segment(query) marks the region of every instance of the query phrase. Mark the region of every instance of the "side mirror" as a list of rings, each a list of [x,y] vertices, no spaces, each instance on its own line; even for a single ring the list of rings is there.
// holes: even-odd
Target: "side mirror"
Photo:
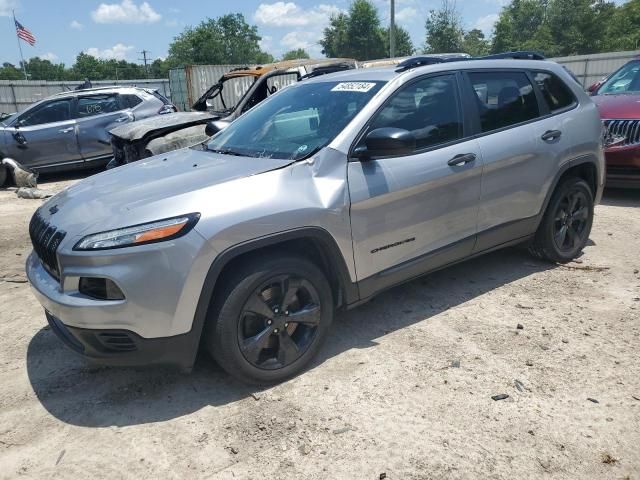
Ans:
[[[208,122],[205,128],[205,134],[211,137],[212,136],[221,131],[225,129],[228,125],[228,123],[223,121],[211,121],[209,122]]]
[[[592,94],[601,86],[603,82],[602,81],[598,81],[588,87],[587,90],[588,93]]]
[[[366,135],[364,147],[358,147],[354,152],[355,156],[363,160],[373,157],[390,156],[400,156],[412,153],[416,147],[416,139],[414,135],[407,130],[389,127],[374,129]]]

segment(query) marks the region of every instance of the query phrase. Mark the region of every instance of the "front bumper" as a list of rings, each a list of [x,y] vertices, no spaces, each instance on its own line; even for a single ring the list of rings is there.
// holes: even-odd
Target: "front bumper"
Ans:
[[[640,188],[640,145],[633,145],[633,146],[609,148],[605,151],[606,165],[606,186],[610,188]]]
[[[201,288],[188,287],[190,281],[200,281],[175,270],[166,273],[166,262],[153,261],[153,255],[159,252],[162,261],[162,250],[152,251],[146,254],[142,251],[128,261],[106,261],[98,263],[99,257],[88,257],[88,260],[98,264],[78,265],[79,261],[62,263],[61,280],[54,278],[45,268],[42,262],[34,252],[29,256],[26,263],[26,272],[32,288],[32,292],[44,309],[51,328],[62,341],[75,352],[96,363],[126,366],[165,364],[177,365],[185,369],[191,368],[197,354],[202,327],[193,324],[194,315],[190,309],[180,308],[184,305],[192,306],[193,312],[199,296],[192,298],[190,293],[199,293]],[[78,292],[78,279],[82,276],[116,278],[125,292],[126,300],[118,301],[96,300]],[[186,270],[190,266],[181,264]],[[121,271],[134,273],[126,275]]]
[[[124,330],[108,330],[86,329],[67,326],[59,319],[45,310],[46,317],[51,329],[65,345],[75,352],[93,363],[105,365],[123,366],[173,365],[187,370],[192,367],[194,356],[193,348],[194,340],[191,334],[184,334],[173,337],[145,339],[130,331]]]

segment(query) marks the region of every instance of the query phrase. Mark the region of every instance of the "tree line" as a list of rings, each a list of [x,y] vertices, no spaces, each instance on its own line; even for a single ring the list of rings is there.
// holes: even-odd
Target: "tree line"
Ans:
[[[512,0],[503,7],[490,39],[478,28],[466,29],[455,0],[442,0],[440,7],[426,13],[424,44],[415,47],[408,32],[400,26],[395,27],[395,56],[404,56],[420,53],[450,53],[463,52],[478,56],[494,52],[518,50],[537,50],[550,57],[637,49],[640,45],[640,0],[630,0],[620,5],[608,0]],[[166,78],[170,69],[188,64],[261,64],[275,61],[274,56],[262,49],[257,26],[249,24],[242,14],[227,14],[214,19],[208,18],[196,26],[188,27],[170,43],[167,59],[156,59],[147,66],[122,60],[102,59],[80,52],[71,67],[36,57],[29,59],[25,65],[30,79],[75,81],[87,78],[92,80],[117,79]],[[385,58],[389,56],[389,27],[383,26],[377,8],[371,0],[353,0],[348,11],[332,16],[318,41],[325,56],[353,58],[361,60]],[[5,63],[0,68],[0,79],[19,80],[24,78],[22,66]],[[309,58],[309,53],[300,48],[285,53],[279,60]]]

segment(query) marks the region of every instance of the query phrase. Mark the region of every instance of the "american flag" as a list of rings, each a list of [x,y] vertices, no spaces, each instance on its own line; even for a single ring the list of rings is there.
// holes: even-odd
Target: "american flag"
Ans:
[[[28,43],[32,46],[34,46],[36,42],[35,36],[21,24],[15,19],[16,32],[18,37]]]

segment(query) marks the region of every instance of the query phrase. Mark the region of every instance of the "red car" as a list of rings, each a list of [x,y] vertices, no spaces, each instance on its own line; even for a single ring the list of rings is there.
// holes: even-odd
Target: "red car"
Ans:
[[[605,139],[605,148],[607,175],[606,186],[617,188],[640,187],[640,58],[629,62],[604,80],[593,85],[589,89],[594,101],[599,108],[602,120],[606,128]]]

